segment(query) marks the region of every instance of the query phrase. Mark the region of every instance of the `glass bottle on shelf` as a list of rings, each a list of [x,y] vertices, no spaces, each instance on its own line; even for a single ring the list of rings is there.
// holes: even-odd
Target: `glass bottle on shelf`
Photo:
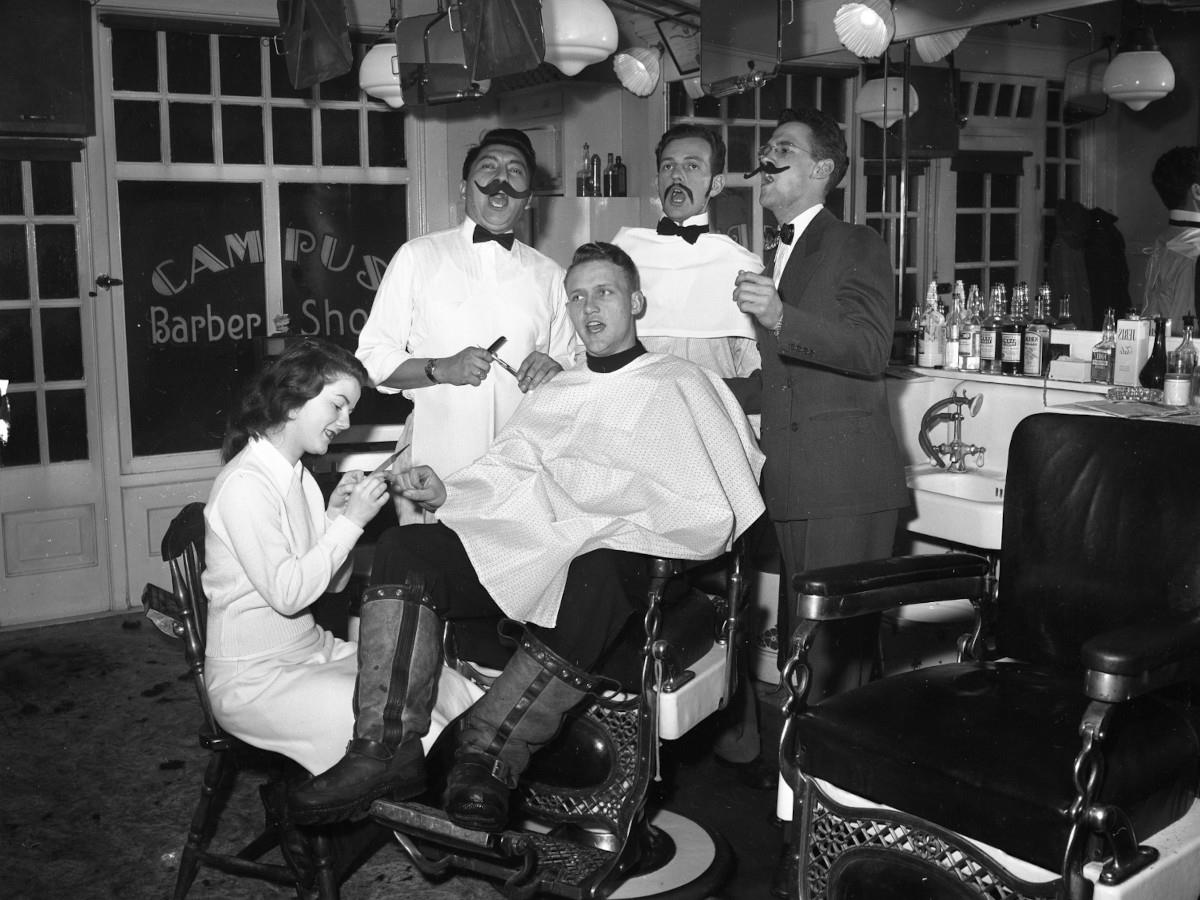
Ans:
[[[1161,389],[1163,386],[1167,363],[1166,350],[1166,319],[1157,315],[1153,320],[1154,324],[1154,336],[1153,343],[1149,357],[1139,373],[1139,382],[1144,388]]]
[[[978,372],[980,368],[981,301],[977,284],[972,284],[969,291],[963,323],[961,329],[959,345],[960,368],[964,371]]]
[[[1167,354],[1167,368],[1164,380],[1164,404],[1175,406],[1189,406],[1192,402],[1192,384],[1197,366],[1197,351],[1193,341],[1194,317],[1189,314],[1183,317],[1183,330],[1184,336],[1177,348]]]
[[[920,345],[920,353],[919,366],[939,369],[944,366],[945,331],[945,318],[938,305],[936,276],[930,283],[927,291],[923,316],[923,339]]]
[[[981,322],[980,344],[981,374],[1001,374],[1001,331],[1006,317],[1005,310],[1005,291],[1002,284],[996,284],[991,287],[988,315]]]
[[[1077,326],[1073,319],[1070,309],[1070,293],[1064,292],[1059,299],[1059,307],[1055,327],[1064,330],[1076,330]]]
[[[906,362],[910,365],[915,366],[919,364],[920,358],[920,348],[923,342],[923,323],[922,306],[920,302],[914,302],[910,323],[910,331],[906,351]]]
[[[612,196],[619,197],[623,197],[627,196],[627,169],[620,156],[619,153],[616,157],[614,165],[613,190]]]
[[[607,164],[603,172],[603,196],[608,197],[617,196],[614,191],[615,165],[613,152],[607,153]]]
[[[1033,315],[1025,329],[1022,370],[1024,375],[1039,377],[1046,375],[1050,360],[1050,345],[1051,329],[1050,320],[1047,314],[1048,306],[1048,287],[1045,292],[1039,290],[1035,303]]]
[[[961,368],[959,352],[959,345],[961,337],[965,301],[963,284],[962,280],[956,280],[952,292],[951,307],[946,319],[945,332],[944,368],[948,370],[957,370]]]
[[[1051,329],[1059,327],[1057,318],[1054,313],[1051,288],[1048,282],[1043,282],[1038,291],[1038,297],[1043,309],[1043,316],[1048,323]]]
[[[1109,307],[1105,314],[1101,339],[1098,343],[1093,346],[1091,353],[1090,382],[1101,384],[1112,384],[1114,375],[1116,344],[1116,326],[1115,311],[1113,307]]]
[[[590,160],[590,171],[589,180],[592,190],[591,196],[602,197],[603,183],[603,175],[600,157],[598,153],[592,153]]]
[[[586,141],[583,145],[583,155],[581,167],[577,170],[576,177],[576,182],[577,196],[584,197],[592,196],[593,192],[591,184],[591,167],[590,163],[591,157],[589,145]]]
[[[1022,281],[1014,286],[1009,316],[1002,324],[1000,337],[1001,343],[1001,373],[1007,375],[1022,375],[1023,341],[1027,323],[1025,306],[1027,298],[1027,285]]]

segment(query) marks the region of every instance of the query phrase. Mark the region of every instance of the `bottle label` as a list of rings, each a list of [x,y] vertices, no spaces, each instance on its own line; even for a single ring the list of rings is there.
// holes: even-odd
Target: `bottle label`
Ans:
[[[989,329],[983,329],[980,335],[980,355],[983,360],[995,360],[999,358],[998,350],[999,346],[998,335],[997,331]]]
[[[1049,341],[1049,329],[1038,327],[1027,330],[1024,339],[1024,351],[1023,374],[1037,376],[1044,374],[1045,359]]]
[[[1018,331],[1013,333],[1002,333],[1001,338],[1001,358],[1002,362],[1012,364],[1019,364],[1021,360],[1022,336]]]
[[[1094,348],[1091,357],[1091,366],[1090,379],[1093,383],[1104,384],[1113,384],[1113,368],[1114,348]]]

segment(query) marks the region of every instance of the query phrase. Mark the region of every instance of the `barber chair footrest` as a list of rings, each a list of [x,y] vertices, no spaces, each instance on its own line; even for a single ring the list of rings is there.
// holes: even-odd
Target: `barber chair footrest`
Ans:
[[[443,811],[420,803],[379,800],[371,806],[371,815],[376,821],[394,830],[401,845],[417,867],[427,876],[441,877],[454,867],[502,881],[499,889],[506,897],[524,900],[538,894],[577,899],[596,896],[596,885],[620,876],[619,854],[567,839],[535,831],[515,830],[493,833],[465,829],[451,822]]]

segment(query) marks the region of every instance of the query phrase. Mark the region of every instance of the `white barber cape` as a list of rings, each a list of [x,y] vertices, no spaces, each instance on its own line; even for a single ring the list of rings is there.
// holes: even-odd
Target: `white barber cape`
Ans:
[[[764,511],[758,481],[764,458],[733,395],[714,374],[674,356],[646,353],[615,372],[599,373],[582,367],[564,372],[529,394],[483,457],[446,479],[448,498],[438,517],[459,535],[484,587],[507,616],[548,628],[555,625],[569,565],[575,557],[600,547],[687,560],[708,559],[724,551]]]
[[[637,264],[642,290],[646,297],[646,312],[637,325],[639,337],[682,337],[705,338],[738,337],[755,339],[752,317],[742,312],[732,298],[736,273],[743,269],[757,274],[764,266],[760,258],[727,236],[713,233],[702,234],[694,245],[676,236],[659,235],[654,229],[622,227],[612,241],[625,250]]]

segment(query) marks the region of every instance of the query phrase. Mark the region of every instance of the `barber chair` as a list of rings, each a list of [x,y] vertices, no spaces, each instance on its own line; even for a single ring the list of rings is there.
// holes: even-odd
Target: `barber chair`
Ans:
[[[184,900],[201,865],[294,888],[299,899],[338,900],[340,883],[367,857],[387,841],[387,831],[348,824],[299,829],[284,822],[287,784],[307,774],[295,763],[281,755],[252,748],[223,731],[213,715],[205,685],[205,652],[207,605],[200,578],[204,563],[204,503],[188,503],[174,518],[162,540],[162,556],[170,568],[173,589],[170,593],[148,583],[142,597],[148,616],[163,633],[183,640],[184,655],[204,715],[198,741],[210,754],[180,862],[173,895],[174,900]],[[240,849],[221,852],[211,849],[225,805],[241,773],[265,773],[265,781],[258,787],[266,816],[262,831]],[[282,861],[269,863],[262,858],[278,847]]]
[[[495,879],[505,897],[558,896],[572,898],[635,897],[709,897],[727,877],[733,858],[728,842],[707,827],[648,803],[652,783],[660,778],[660,741],[680,737],[695,724],[727,705],[734,692],[746,599],[740,551],[694,569],[678,561],[656,559],[643,620],[635,621],[602,668],[617,689],[585,703],[570,714],[559,736],[535,754],[514,797],[513,824],[503,833],[491,834],[456,827],[439,808],[444,778],[451,766],[458,728],[447,727],[427,757],[434,783],[427,795],[414,802],[375,801],[370,812],[377,821],[394,830],[403,849],[423,873],[435,879],[457,868]],[[446,663],[477,684],[484,684],[502,668],[510,651],[497,641],[494,623],[482,629],[460,621],[447,628]]]
[[[1193,486],[1200,453],[1200,429],[1181,424],[1045,413],[1022,420],[1012,438],[1005,490],[1002,547],[997,578],[984,558],[964,553],[890,559],[799,573],[792,582],[802,610],[784,673],[789,693],[780,756],[783,777],[794,792],[794,865],[787,886],[793,898],[1139,898],[1195,900],[1200,889],[1200,808],[1196,801],[1199,746],[1194,689],[1200,677],[1200,509]],[[959,640],[959,662],[894,675],[809,706],[807,651],[822,622],[933,600],[969,597],[977,613],[975,631]]]

